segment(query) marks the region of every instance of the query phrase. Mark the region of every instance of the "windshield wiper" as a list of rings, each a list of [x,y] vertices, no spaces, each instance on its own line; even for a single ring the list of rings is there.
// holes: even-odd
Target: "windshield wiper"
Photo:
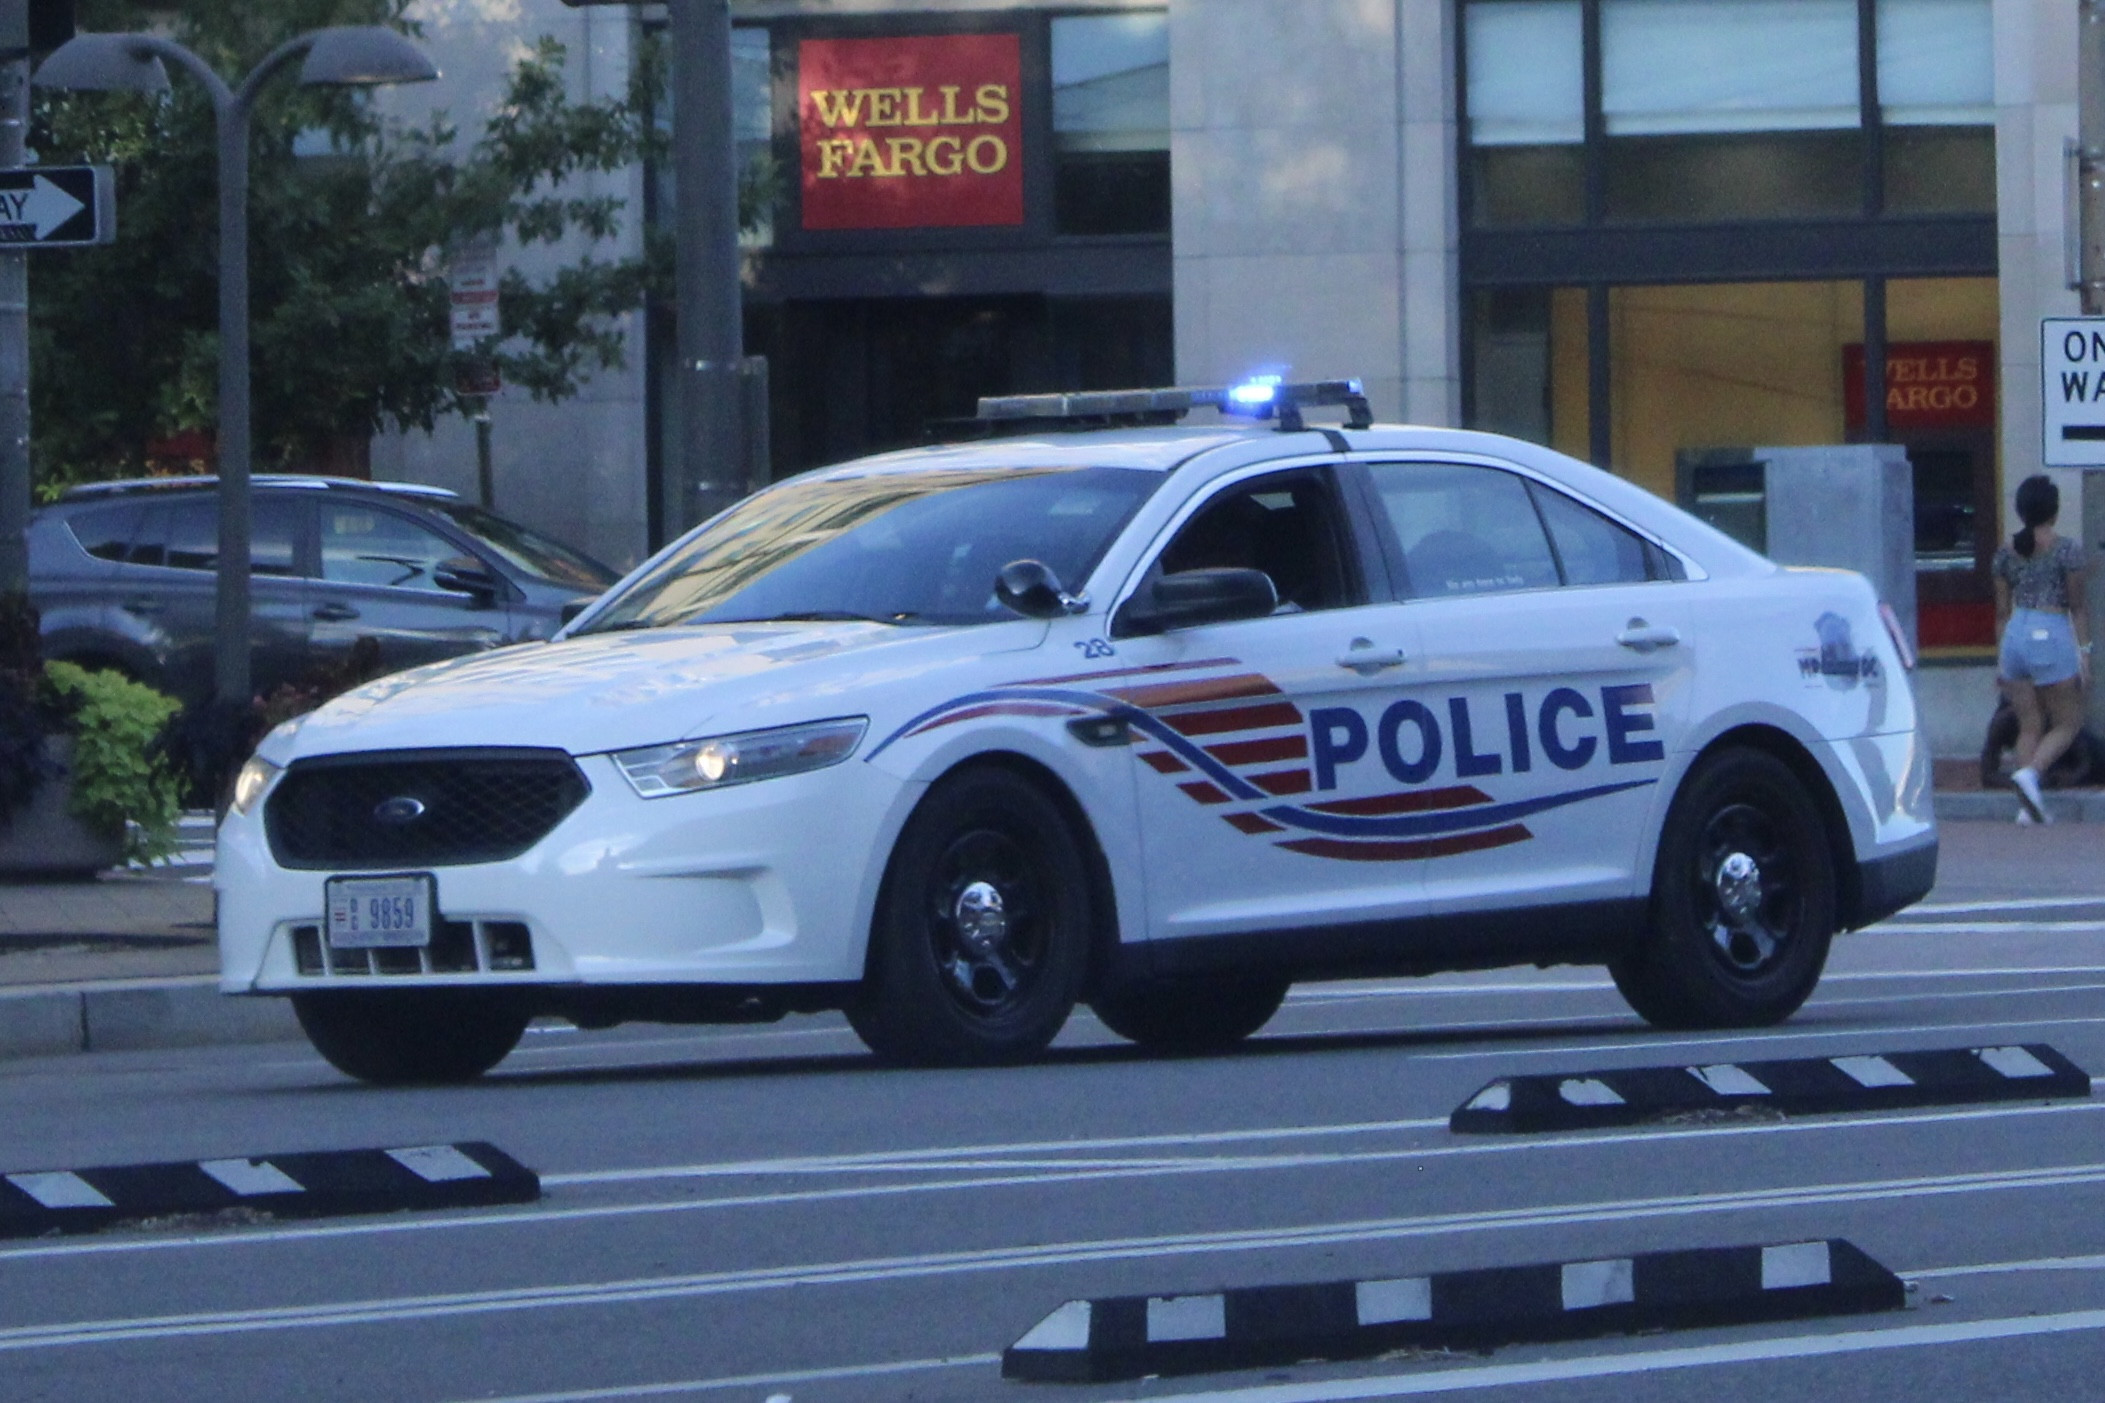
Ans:
[[[895,626],[920,618],[917,613],[906,611],[884,616],[846,610],[811,610],[786,612],[765,616],[700,620],[695,622],[708,625],[751,624],[783,622],[869,622]]]

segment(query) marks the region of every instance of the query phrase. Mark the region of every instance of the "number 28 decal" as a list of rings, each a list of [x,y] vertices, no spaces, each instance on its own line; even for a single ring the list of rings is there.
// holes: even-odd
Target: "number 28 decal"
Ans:
[[[1093,638],[1074,642],[1073,646],[1079,650],[1084,658],[1092,660],[1107,658],[1115,656],[1115,648],[1106,639]]]

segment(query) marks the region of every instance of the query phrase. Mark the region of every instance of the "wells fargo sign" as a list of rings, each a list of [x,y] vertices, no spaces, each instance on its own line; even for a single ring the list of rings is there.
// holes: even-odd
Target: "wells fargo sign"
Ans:
[[[1992,428],[1996,421],[1994,390],[1997,365],[1994,342],[1951,341],[1889,343],[1886,360],[1886,415],[1889,429],[1896,434],[1910,430]],[[1844,382],[1846,425],[1852,431],[1860,431],[1865,423],[1864,351],[1860,343],[1844,347]]]
[[[1014,33],[844,40],[805,40],[799,46],[799,112],[802,176],[802,223],[806,229],[874,229],[1022,224],[1024,209],[1021,151],[1020,44]]]

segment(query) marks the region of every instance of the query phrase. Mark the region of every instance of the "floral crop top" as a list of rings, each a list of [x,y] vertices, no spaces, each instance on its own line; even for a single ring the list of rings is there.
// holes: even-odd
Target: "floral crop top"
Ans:
[[[2008,583],[2013,609],[2047,609],[2067,611],[2070,606],[2068,577],[2070,573],[2084,568],[2083,550],[2079,543],[2065,536],[2057,536],[2051,548],[2035,551],[2030,558],[2019,555],[2012,545],[2006,544],[1997,551],[1992,567],[1995,577]]]

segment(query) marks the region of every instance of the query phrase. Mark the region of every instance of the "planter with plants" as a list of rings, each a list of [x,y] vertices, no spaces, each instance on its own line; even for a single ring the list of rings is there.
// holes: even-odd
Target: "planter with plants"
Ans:
[[[0,874],[62,873],[88,874],[130,859],[149,861],[172,853],[179,813],[179,784],[162,751],[161,736],[179,706],[173,699],[115,673],[40,659],[37,611],[18,595],[0,597]]]

